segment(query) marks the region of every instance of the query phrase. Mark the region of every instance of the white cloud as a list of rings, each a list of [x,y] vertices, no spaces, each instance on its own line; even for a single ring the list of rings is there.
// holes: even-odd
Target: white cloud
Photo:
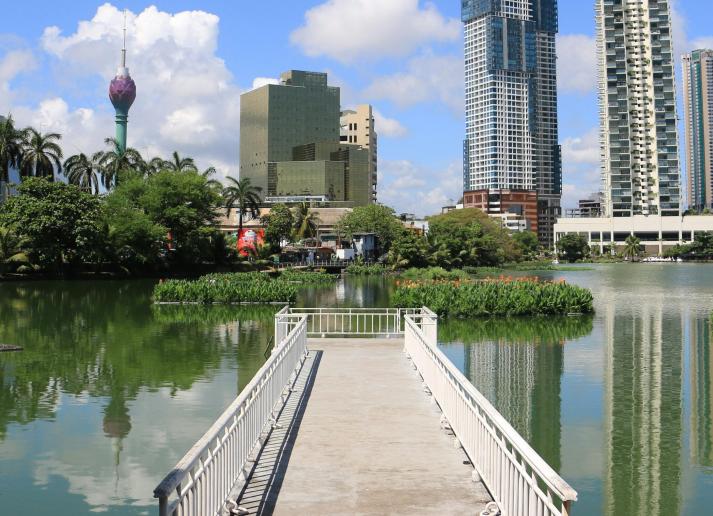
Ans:
[[[0,106],[9,105],[12,98],[12,92],[10,88],[10,82],[16,77],[21,74],[32,70],[36,68],[36,61],[34,55],[29,50],[15,50],[6,53],[0,62]]]
[[[463,62],[460,57],[449,55],[438,56],[427,54],[409,60],[407,71],[376,78],[363,93],[363,97],[368,98],[389,100],[401,107],[406,107],[423,102],[436,101],[442,102],[457,113],[462,114],[464,109],[464,79]]]
[[[408,160],[396,160],[380,162],[379,174],[378,201],[394,208],[397,213],[413,213],[422,216],[440,213],[442,207],[456,202],[462,196],[462,163],[454,162],[441,171],[436,171],[421,167]]]
[[[562,144],[562,156],[565,167],[574,164],[598,164],[600,160],[599,128],[595,127],[583,135],[575,137],[567,137]]]
[[[431,42],[456,41],[460,36],[461,22],[456,19],[446,19],[431,2],[421,7],[418,0],[329,0],[305,12],[305,24],[295,30],[290,37],[292,43],[300,47],[306,55],[313,57],[324,56],[346,63],[358,60],[405,56],[422,46]]]
[[[257,77],[253,81],[252,89],[257,89],[266,85],[274,85],[279,84],[279,80],[274,78]]]
[[[397,138],[405,136],[408,131],[398,120],[384,116],[380,111],[374,109],[373,114],[375,121],[376,131],[380,137]]]
[[[557,39],[558,73],[558,88],[560,93],[570,93],[587,94],[596,90],[597,82],[597,62],[596,39],[591,36],[579,34],[559,35]]]
[[[171,14],[152,6],[139,13],[128,13],[127,62],[137,86],[138,95],[129,116],[129,145],[138,149],[148,158],[156,155],[167,156],[175,150],[194,157],[200,167],[216,166],[221,176],[226,174],[237,175],[239,111],[239,98],[242,91],[223,61],[216,54],[220,18],[204,11],[188,11]],[[120,53],[124,12],[108,3],[99,7],[91,20],[80,21],[75,32],[64,36],[58,27],[45,28],[41,41],[43,49],[57,61],[55,81],[61,96],[61,84],[87,83],[97,77],[107,86],[115,74]],[[44,131],[50,130],[63,132],[62,144],[67,155],[79,152],[91,153],[104,147],[103,139],[114,134],[113,110],[103,87],[96,103],[73,106],[59,96],[45,99],[35,106],[9,105],[19,124],[31,124]],[[3,70],[17,70],[18,66],[12,61],[4,67],[0,64],[0,86]]]

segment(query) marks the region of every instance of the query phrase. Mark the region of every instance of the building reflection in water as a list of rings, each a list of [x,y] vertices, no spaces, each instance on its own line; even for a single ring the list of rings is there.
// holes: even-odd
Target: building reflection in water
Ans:
[[[605,412],[604,417],[607,460],[605,475],[605,513],[613,515],[632,515],[679,514],[681,505],[680,495],[682,432],[682,387],[683,327],[680,310],[673,317],[664,311],[664,300],[660,299],[634,307],[617,307],[615,303],[610,303],[604,316],[606,327],[607,365],[605,375]]]
[[[559,470],[561,466],[561,380],[564,363],[564,345],[568,327],[562,332],[540,331],[538,322],[532,322],[532,329],[525,320],[515,323],[511,322],[502,323],[511,327],[498,336],[496,331],[486,331],[465,348],[464,373],[475,386],[554,469]],[[591,320],[584,319],[574,333],[585,334],[591,331]],[[558,322],[552,322],[550,329],[557,328]],[[513,325],[521,325],[516,331],[512,331]],[[484,323],[473,322],[473,327]],[[485,324],[494,324],[493,320]],[[565,321],[567,327],[572,324]]]
[[[690,377],[691,399],[690,430],[690,445],[691,459],[693,463],[704,468],[713,468],[713,357],[711,352],[712,326],[713,322],[705,319],[695,319],[691,321],[690,336]],[[713,469],[707,471],[713,473]]]

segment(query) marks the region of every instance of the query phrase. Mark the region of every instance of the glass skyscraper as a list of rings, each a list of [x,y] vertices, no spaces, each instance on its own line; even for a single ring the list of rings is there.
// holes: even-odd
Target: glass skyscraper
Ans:
[[[557,0],[462,0],[462,19],[465,25],[466,137],[464,144],[464,191],[524,190],[538,192],[538,233],[541,243],[551,244],[553,240],[553,226],[561,211],[562,173],[558,138],[555,40],[558,29]]]
[[[668,0],[596,0],[598,43],[601,146],[604,200],[603,210],[606,217],[628,217],[634,215],[652,215],[677,216],[680,212],[680,170],[678,152],[677,119],[670,5]]]

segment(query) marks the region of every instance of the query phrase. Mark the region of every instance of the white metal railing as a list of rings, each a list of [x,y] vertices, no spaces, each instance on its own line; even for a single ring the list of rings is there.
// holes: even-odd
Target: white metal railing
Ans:
[[[281,335],[272,354],[236,399],[204,435],[177,464],[174,469],[154,490],[154,497],[159,498],[159,516],[199,516],[219,514],[227,499],[231,490],[240,477],[244,477],[249,456],[258,443],[263,432],[268,428],[285,396],[289,386],[293,383],[306,356],[307,328],[307,318],[303,316],[294,321],[289,332]]]
[[[503,515],[522,516],[528,515],[549,516],[566,516],[570,514],[571,503],[577,500],[577,493],[530,446],[492,405],[467,379],[437,347],[437,316],[424,307],[420,314],[405,316],[405,349],[440,407],[451,428],[465,450],[477,472],[500,508]]]
[[[421,309],[377,308],[285,308],[277,313],[275,335],[284,335],[294,323],[293,321],[298,320],[305,316],[307,317],[307,333],[309,337],[333,337],[337,336],[352,337],[403,336],[405,328],[404,319],[405,314],[416,314]]]

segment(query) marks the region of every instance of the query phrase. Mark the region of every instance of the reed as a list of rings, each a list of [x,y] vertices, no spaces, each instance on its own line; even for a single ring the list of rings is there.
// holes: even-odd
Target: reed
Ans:
[[[283,280],[266,278],[261,280],[256,277],[246,279],[242,274],[228,274],[226,275],[208,275],[193,281],[183,280],[170,280],[159,283],[154,288],[153,296],[155,303],[232,304],[261,304],[282,302],[290,303],[295,301],[297,293],[297,285]]]

